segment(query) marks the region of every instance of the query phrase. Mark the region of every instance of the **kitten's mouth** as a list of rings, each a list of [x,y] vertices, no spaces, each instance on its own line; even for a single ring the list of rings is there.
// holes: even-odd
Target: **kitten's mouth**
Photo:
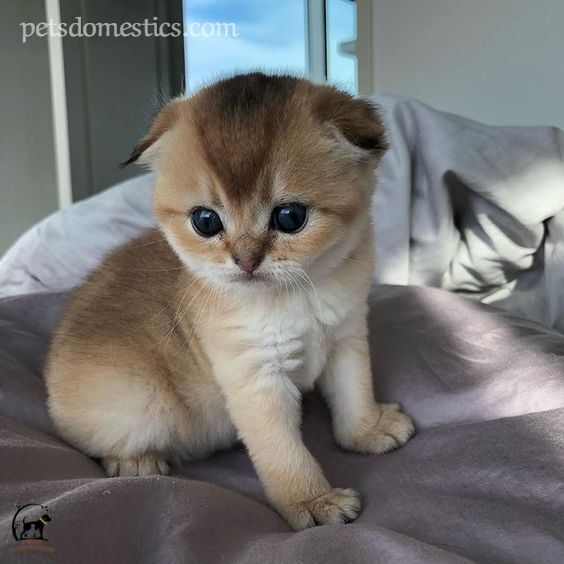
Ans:
[[[262,273],[252,273],[242,272],[233,276],[233,281],[250,285],[252,284],[263,283],[267,280],[266,276]]]

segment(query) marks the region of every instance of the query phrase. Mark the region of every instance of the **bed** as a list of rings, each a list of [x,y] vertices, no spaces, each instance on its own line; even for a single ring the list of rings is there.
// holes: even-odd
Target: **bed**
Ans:
[[[122,563],[186,562],[279,563],[420,562],[563,563],[564,559],[564,360],[560,277],[564,266],[559,228],[564,204],[562,133],[549,128],[492,128],[435,111],[409,99],[380,98],[391,133],[393,149],[380,169],[380,191],[374,203],[378,265],[370,305],[369,326],[375,390],[379,401],[400,402],[416,423],[416,436],[402,449],[379,457],[342,452],[332,441],[328,412],[315,393],[304,398],[303,435],[334,486],[353,487],[363,494],[364,510],[355,523],[292,532],[265,500],[262,488],[243,446],[219,453],[206,460],[173,467],[170,477],[106,478],[100,465],[58,439],[46,412],[42,365],[49,339],[72,290],[109,249],[152,225],[150,210],[151,176],[137,178],[42,222],[22,238],[0,262],[0,400],[0,562]],[[44,537],[18,539],[24,525]],[[521,171],[520,183],[507,177],[508,169]],[[497,158],[486,160],[496,146]],[[538,162],[551,163],[538,172]]]

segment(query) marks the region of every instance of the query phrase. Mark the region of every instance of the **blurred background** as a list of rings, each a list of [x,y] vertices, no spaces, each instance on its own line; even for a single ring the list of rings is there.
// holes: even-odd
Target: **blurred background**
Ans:
[[[415,97],[433,106],[494,125],[553,125],[564,128],[564,1],[558,0],[235,0],[1,0],[0,9],[0,255],[29,227],[48,214],[142,172],[139,168],[118,169],[118,165],[145,130],[159,105],[170,97],[195,88],[226,73],[257,68],[274,72],[289,72],[333,83],[355,94],[395,93]],[[182,32],[168,37],[152,34],[135,37],[65,37],[55,34],[22,38],[23,23],[71,23],[79,20],[83,23],[165,22],[177,25]],[[230,24],[237,33],[224,33],[226,29],[208,24]]]

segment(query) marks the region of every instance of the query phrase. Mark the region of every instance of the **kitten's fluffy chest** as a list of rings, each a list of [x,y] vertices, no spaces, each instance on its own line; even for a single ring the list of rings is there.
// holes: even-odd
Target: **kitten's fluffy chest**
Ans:
[[[325,366],[334,341],[339,335],[349,317],[362,304],[363,300],[344,300],[337,290],[322,287],[316,293],[306,289],[286,295],[277,300],[249,300],[248,306],[237,308],[233,313],[230,322],[237,328],[235,337],[239,343],[245,347],[245,356],[260,368],[260,373],[266,377],[282,374],[288,376],[301,391],[311,390]]]

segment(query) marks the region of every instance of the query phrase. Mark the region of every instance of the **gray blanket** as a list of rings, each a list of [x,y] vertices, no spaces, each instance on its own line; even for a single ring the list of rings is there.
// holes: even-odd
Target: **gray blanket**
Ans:
[[[262,489],[243,447],[215,454],[207,460],[173,468],[170,477],[106,478],[100,465],[57,439],[46,413],[41,368],[49,336],[67,298],[66,293],[34,295],[0,300],[0,562],[119,563],[324,563],[446,563],[469,562],[558,564],[564,561],[564,335],[439,289],[381,286],[374,289],[370,321],[375,388],[381,401],[399,401],[416,422],[417,434],[402,450],[382,456],[365,456],[340,451],[333,443],[327,411],[315,393],[304,400],[303,430],[306,441],[335,486],[352,486],[364,495],[364,511],[355,523],[338,526],[322,526],[294,534],[265,502]],[[42,540],[16,540],[14,536],[46,514]]]

